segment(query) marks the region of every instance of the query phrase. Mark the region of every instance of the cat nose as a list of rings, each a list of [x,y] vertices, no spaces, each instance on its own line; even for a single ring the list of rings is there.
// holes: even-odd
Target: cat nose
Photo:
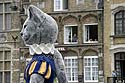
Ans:
[[[21,36],[23,36],[23,33],[20,33]]]

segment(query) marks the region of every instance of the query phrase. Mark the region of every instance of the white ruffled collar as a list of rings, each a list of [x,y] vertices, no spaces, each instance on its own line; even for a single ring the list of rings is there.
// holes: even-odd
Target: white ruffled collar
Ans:
[[[43,54],[41,53],[47,54],[52,53],[50,54],[54,54],[54,48],[55,50],[54,44],[47,43],[47,44],[42,43],[42,44],[39,45],[37,44],[30,45],[29,48],[30,55],[39,54]]]

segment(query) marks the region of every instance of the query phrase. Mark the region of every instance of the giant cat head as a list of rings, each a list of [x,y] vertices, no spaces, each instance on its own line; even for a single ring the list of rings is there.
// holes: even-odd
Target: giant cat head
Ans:
[[[24,21],[23,27],[21,31],[21,34],[22,38],[24,41],[26,45],[40,44],[43,43],[51,43],[51,44],[55,42],[57,38],[58,31],[58,27],[56,22],[52,17],[45,13],[35,6],[31,5],[30,5],[28,9],[28,17],[25,22]]]

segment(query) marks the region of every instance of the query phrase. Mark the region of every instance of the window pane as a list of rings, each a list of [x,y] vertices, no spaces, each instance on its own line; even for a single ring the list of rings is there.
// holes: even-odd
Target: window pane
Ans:
[[[91,80],[91,69],[88,67],[86,67],[85,70],[85,80]]]
[[[98,78],[98,67],[93,67],[92,72],[92,78],[93,80],[97,80]]]
[[[65,62],[66,66],[65,64],[66,70],[66,74],[69,82],[70,81],[78,81],[78,67],[77,58],[69,58],[71,57],[65,59],[64,57]]]
[[[23,2],[29,2],[31,0],[23,0]]]
[[[0,83],[2,83],[2,72],[0,72]]]
[[[91,64],[91,59],[89,57],[87,62],[89,63],[86,65],[90,66]]]
[[[11,4],[9,3],[5,3],[5,12],[10,12],[11,10]]]
[[[5,2],[9,1],[8,2],[12,0],[4,0]],[[17,1],[18,1],[19,0],[17,0]]]
[[[3,12],[3,5],[4,4],[0,3],[0,12]]]
[[[87,58],[85,58],[84,61],[84,66],[87,66]]]
[[[3,70],[3,62],[1,60],[0,65],[0,70]]]
[[[95,80],[93,81],[98,81],[98,58],[92,56],[84,58],[84,81],[88,81],[86,82],[90,81]],[[85,61],[86,61],[86,62],[85,63]]]
[[[116,34],[122,34],[122,26],[123,28],[122,24],[122,20],[116,20]]]
[[[125,34],[125,18],[124,16],[124,21],[123,30],[123,34]]]
[[[124,9],[123,17],[125,18],[125,11]]]
[[[76,36],[78,35],[77,32],[77,26],[72,26],[72,42],[77,42],[78,37]]]
[[[77,26],[66,26],[65,29],[65,35],[64,36],[65,42],[72,44],[76,44],[78,42],[78,38],[77,35],[78,37],[77,30]]]
[[[11,61],[5,61],[5,64],[4,69],[6,70],[10,70],[11,63],[9,62]]]
[[[82,0],[76,0],[77,2],[77,4],[83,4],[85,2]]]
[[[115,14],[115,24],[116,22],[115,27],[115,34],[117,35],[121,35],[125,34],[125,23],[124,25],[125,21],[125,11],[121,11]]]
[[[92,58],[92,66],[98,66],[98,59],[96,58]]]
[[[6,14],[5,17],[5,24],[6,30],[10,30],[11,28],[11,14]]]
[[[9,51],[5,51],[5,60],[11,59],[11,52]]]
[[[10,83],[10,72],[5,72],[4,77],[5,83]]]
[[[66,27],[65,29],[65,33],[64,38],[65,42],[69,42],[69,39],[71,35],[70,36],[71,31],[70,33],[70,28]]]
[[[121,18],[122,18],[122,12],[120,12],[116,14],[116,19]]]
[[[0,14],[0,31],[4,30],[3,29],[3,15]]]
[[[86,72],[90,72],[91,71],[90,67],[86,67],[85,70]]]
[[[54,3],[55,7],[56,10],[60,10],[61,8],[61,1],[59,0],[55,0],[55,5]]]
[[[63,0],[63,9],[68,9],[68,0]]]
[[[72,60],[72,65],[73,67],[77,67],[78,63],[77,65],[77,60],[75,59]]]
[[[0,51],[0,58],[1,56],[0,60],[3,60],[3,51]]]

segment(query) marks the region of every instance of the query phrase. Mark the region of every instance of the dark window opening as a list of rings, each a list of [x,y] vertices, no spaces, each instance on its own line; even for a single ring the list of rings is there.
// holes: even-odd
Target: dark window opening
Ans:
[[[2,83],[2,72],[0,72],[0,83]]]
[[[115,69],[117,72],[117,77],[125,77],[125,52],[118,52],[120,53],[115,53],[115,58],[114,56],[115,60]]]
[[[98,41],[98,26],[96,25],[86,25],[85,30],[86,31],[85,34],[86,38],[85,36],[86,40],[85,38],[86,42],[97,41]]]
[[[65,29],[65,43],[71,43],[69,44],[73,43],[74,44],[78,42],[78,32],[77,34],[78,30],[77,31],[78,27],[76,26],[66,26]]]
[[[68,9],[68,0],[63,0],[63,9]]]
[[[77,42],[77,27],[72,27],[72,42]]]
[[[23,0],[23,2],[29,2],[29,0]]]
[[[10,72],[8,71],[7,73],[6,71],[4,75],[5,83],[10,83],[10,78],[11,80],[10,76]]]

